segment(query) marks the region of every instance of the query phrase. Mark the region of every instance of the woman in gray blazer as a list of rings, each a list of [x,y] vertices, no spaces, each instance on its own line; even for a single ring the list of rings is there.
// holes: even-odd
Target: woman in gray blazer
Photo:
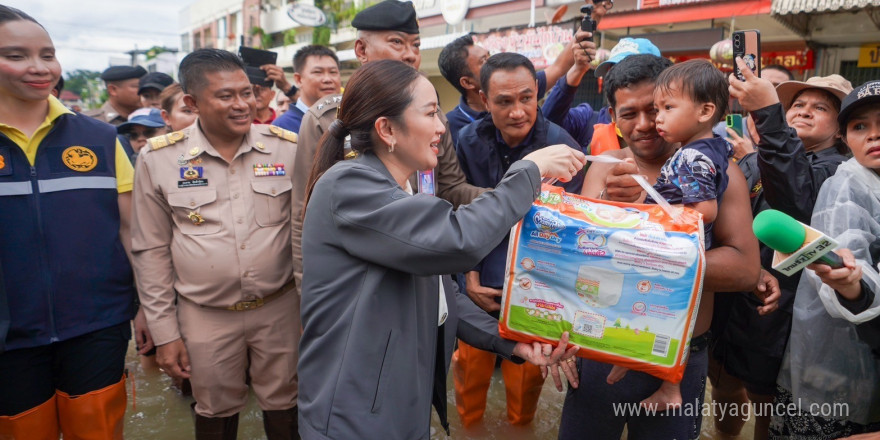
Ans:
[[[322,138],[311,177],[303,233],[304,272],[301,307],[304,330],[300,345],[298,402],[300,434],[305,439],[429,439],[431,406],[433,402],[447,433],[445,379],[455,337],[515,361],[547,365],[574,355],[576,348],[567,349],[567,334],[555,350],[550,345],[517,343],[499,338],[496,322],[465,297],[446,274],[464,271],[482,259],[529,209],[539,190],[542,176],[567,180],[585,165],[583,154],[566,146],[544,148],[514,164],[497,187],[455,211],[450,203],[427,194],[413,194],[410,178],[419,170],[432,170],[437,163],[437,145],[445,129],[438,116],[439,109],[436,91],[423,75],[401,62],[384,60],[367,63],[353,75],[344,93],[338,117]],[[344,140],[349,134],[357,158],[341,162]]]

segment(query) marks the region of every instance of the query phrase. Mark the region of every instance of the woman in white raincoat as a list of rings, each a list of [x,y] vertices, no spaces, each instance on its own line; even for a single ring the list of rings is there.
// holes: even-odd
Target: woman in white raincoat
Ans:
[[[846,142],[854,157],[840,165],[835,174],[821,187],[810,225],[838,241],[845,266],[836,270],[824,264],[811,264],[802,276],[794,304],[792,329],[788,349],[778,381],[779,387],[770,438],[836,438],[856,434],[880,431],[880,360],[867,342],[880,326],[880,299],[874,293],[880,293],[880,277],[877,266],[880,261],[880,122],[880,81],[868,81],[844,98],[838,120]],[[796,406],[800,411],[790,410]]]

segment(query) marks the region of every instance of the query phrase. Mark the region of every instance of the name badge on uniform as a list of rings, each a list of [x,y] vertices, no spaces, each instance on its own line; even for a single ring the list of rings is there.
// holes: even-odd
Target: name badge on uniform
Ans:
[[[435,195],[434,170],[433,169],[425,171],[417,171],[418,183],[418,192],[424,194]]]
[[[275,163],[273,164],[254,164],[253,167],[254,172],[254,176],[258,177],[273,176],[285,176],[286,174],[285,165],[282,163]]]
[[[184,180],[178,181],[178,188],[184,188],[201,187],[208,186],[208,179],[198,178],[196,179],[188,180]]]

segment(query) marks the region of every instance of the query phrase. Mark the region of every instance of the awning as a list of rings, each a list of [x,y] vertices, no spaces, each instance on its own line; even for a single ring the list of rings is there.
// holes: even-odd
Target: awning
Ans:
[[[871,6],[876,6],[875,0],[772,0],[771,13],[777,15],[795,14],[799,13],[828,12],[848,11],[862,9]]]
[[[858,14],[851,19],[858,21],[866,18],[871,21],[876,29],[880,29],[880,8],[877,4],[877,0],[773,0],[771,9],[772,15],[775,19],[794,32],[805,38],[811,35],[816,28],[825,27],[817,24],[817,20],[837,14],[847,12],[865,10],[865,15]],[[813,41],[821,42],[814,38]]]
[[[700,3],[685,3],[681,5],[656,7],[635,11],[622,12],[617,14],[611,13],[605,16],[598,26],[599,30],[617,29],[631,27],[647,26],[723,18],[751,15],[769,14],[771,6],[771,0],[740,0],[738,1],[715,1]]]

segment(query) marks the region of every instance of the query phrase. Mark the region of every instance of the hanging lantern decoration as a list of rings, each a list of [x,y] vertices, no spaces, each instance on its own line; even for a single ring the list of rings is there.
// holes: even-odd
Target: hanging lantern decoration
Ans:
[[[608,60],[610,57],[610,51],[604,48],[600,48],[596,50],[596,54],[591,63],[593,67],[596,67],[603,62]]]
[[[732,66],[733,64],[733,45],[731,39],[725,39],[714,44],[710,49],[709,54],[712,61],[723,65]]]

